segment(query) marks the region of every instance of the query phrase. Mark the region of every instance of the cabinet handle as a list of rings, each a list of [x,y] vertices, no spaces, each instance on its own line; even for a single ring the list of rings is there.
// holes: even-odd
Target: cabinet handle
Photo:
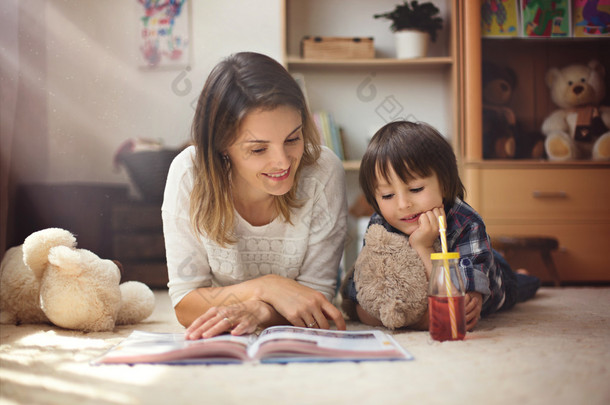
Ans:
[[[535,198],[542,199],[563,199],[567,198],[567,193],[564,191],[540,191],[536,190],[532,192],[532,196]]]

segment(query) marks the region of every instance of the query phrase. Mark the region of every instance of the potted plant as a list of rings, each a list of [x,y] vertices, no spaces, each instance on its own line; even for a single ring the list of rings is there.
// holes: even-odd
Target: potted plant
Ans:
[[[442,18],[438,16],[439,10],[433,3],[427,2],[419,4],[417,0],[408,1],[404,0],[403,4],[398,4],[393,11],[374,15],[374,19],[381,18],[392,21],[391,29],[395,34],[397,54],[397,58],[409,58],[422,57],[426,56],[427,49],[429,41],[435,42],[437,37],[437,31],[442,29],[443,23]]]

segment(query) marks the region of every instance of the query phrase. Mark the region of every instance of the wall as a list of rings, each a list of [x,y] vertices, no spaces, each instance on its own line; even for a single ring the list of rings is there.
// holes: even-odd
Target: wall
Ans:
[[[177,146],[187,142],[194,110],[193,105],[209,71],[221,58],[233,52],[247,50],[263,52],[281,61],[283,53],[282,24],[282,0],[249,1],[245,0],[193,0],[191,5],[192,21],[192,62],[189,69],[149,71],[138,68],[138,3],[134,0],[25,0],[20,2],[20,48],[33,38],[42,40],[42,46],[28,53],[40,55],[32,64],[21,62],[21,75],[38,86],[38,107],[47,105],[42,114],[32,111],[31,119],[46,120],[42,127],[49,135],[27,133],[19,135],[19,154],[37,147],[36,159],[27,159],[28,170],[18,168],[17,179],[33,182],[128,182],[125,173],[114,169],[112,159],[117,147],[127,139],[137,137],[159,139],[169,146]]]

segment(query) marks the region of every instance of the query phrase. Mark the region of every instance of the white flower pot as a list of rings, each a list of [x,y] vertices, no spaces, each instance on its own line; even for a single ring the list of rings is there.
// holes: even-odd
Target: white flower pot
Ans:
[[[427,53],[427,50],[430,39],[429,34],[425,32],[414,30],[403,30],[395,32],[395,41],[397,56],[398,59],[404,59],[425,57]]]

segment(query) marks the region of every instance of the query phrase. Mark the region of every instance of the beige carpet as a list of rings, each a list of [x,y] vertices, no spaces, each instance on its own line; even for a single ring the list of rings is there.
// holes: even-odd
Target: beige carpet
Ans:
[[[166,291],[156,291],[157,305],[154,315],[147,322],[134,326],[117,328],[113,333],[84,333],[66,331],[46,325],[0,326],[0,404],[180,404],[184,403],[221,404],[227,403],[266,404],[286,403],[295,404],[325,403],[330,404],[498,404],[610,404],[610,288],[542,288],[534,300],[519,305],[510,311],[482,320],[479,326],[465,341],[440,343],[431,341],[427,332],[398,331],[394,337],[416,357],[412,362],[388,362],[272,365],[176,366],[149,365],[127,366],[90,366],[88,362],[128,335],[133,329],[174,332],[183,330],[175,321]],[[350,323],[349,329],[364,329],[363,325]]]

